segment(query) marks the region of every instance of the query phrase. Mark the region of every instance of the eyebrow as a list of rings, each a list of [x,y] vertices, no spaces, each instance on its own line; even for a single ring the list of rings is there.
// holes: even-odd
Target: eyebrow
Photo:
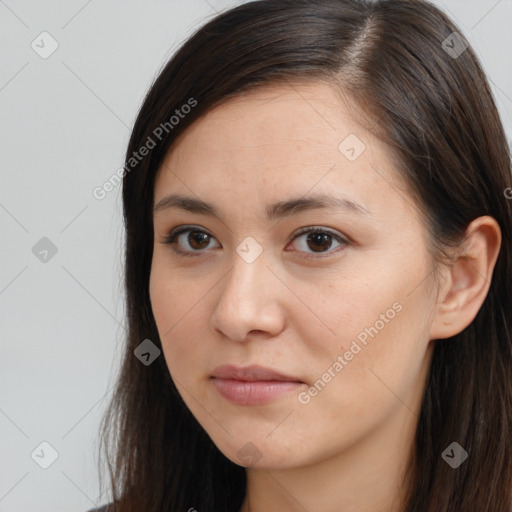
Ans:
[[[363,204],[344,196],[337,197],[324,194],[316,194],[285,200],[268,205],[266,209],[267,219],[272,220],[300,213],[305,211],[319,209],[340,209],[360,215],[373,215]],[[171,194],[158,201],[153,207],[153,214],[169,208],[177,208],[189,212],[212,216],[222,219],[222,215],[215,205],[193,197],[175,194]]]

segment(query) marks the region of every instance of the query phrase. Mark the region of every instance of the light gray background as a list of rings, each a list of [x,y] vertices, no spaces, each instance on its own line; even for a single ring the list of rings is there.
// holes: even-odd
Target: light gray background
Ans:
[[[120,185],[102,200],[94,199],[92,189],[102,185],[122,164],[131,128],[144,95],[155,76],[182,40],[216,12],[241,2],[222,0],[151,1],[91,0],[54,1],[0,0],[0,109],[0,219],[2,247],[0,254],[1,353],[0,358],[0,512],[80,512],[109,501],[109,496],[99,496],[96,453],[98,425],[116,378],[124,331],[124,293],[122,289],[122,235]],[[482,60],[506,126],[508,138],[512,140],[512,0],[446,0],[437,2],[460,26]],[[30,45],[45,30],[58,42],[58,48],[47,60],[40,57]],[[57,253],[46,262],[39,261],[31,249],[44,236],[57,246]],[[30,457],[35,448],[41,462],[50,452],[39,444],[45,440],[58,452],[58,457],[48,469],[43,469]]]

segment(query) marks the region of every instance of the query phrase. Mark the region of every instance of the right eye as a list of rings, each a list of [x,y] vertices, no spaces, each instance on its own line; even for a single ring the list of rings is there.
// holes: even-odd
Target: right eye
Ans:
[[[165,241],[160,243],[171,245],[172,249],[177,253],[186,256],[199,256],[209,245],[212,240],[216,240],[209,233],[199,228],[192,226],[182,226],[173,230],[166,236]]]

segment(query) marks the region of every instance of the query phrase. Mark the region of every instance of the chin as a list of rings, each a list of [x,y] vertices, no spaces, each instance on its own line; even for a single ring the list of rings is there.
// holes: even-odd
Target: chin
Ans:
[[[301,452],[300,447],[286,446],[282,441],[277,438],[273,440],[265,439],[268,434],[268,432],[259,436],[254,434],[245,438],[234,438],[224,439],[220,444],[214,441],[218,449],[230,460],[237,465],[249,468],[268,470],[277,470],[284,469],[301,464],[301,461],[296,459],[297,453]],[[300,453],[303,458],[305,454]]]

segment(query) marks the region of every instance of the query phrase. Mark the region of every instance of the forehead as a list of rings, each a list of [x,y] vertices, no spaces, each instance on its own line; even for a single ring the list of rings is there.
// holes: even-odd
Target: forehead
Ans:
[[[261,86],[253,90],[245,91],[238,96],[230,99],[206,113],[182,134],[171,149],[171,153],[178,153],[184,138],[194,138],[194,142],[200,141],[201,146],[214,153],[230,151],[238,155],[242,149],[247,153],[252,147],[255,152],[282,153],[282,149],[305,149],[306,143],[337,151],[339,142],[344,130],[351,130],[359,133],[363,138],[363,128],[358,125],[349,111],[353,104],[342,96],[331,86],[323,82],[292,83]]]
[[[394,168],[387,146],[364,128],[353,114],[357,111],[348,98],[326,83],[289,83],[262,87],[244,93],[227,101],[206,113],[194,123],[175,141],[158,172],[155,193],[155,202],[168,193],[178,191],[214,200],[217,195],[224,201],[230,193],[232,200],[239,195],[244,196],[244,207],[257,200],[267,203],[291,196],[304,195],[310,191],[325,193],[336,191],[357,197],[362,203],[400,201],[400,197],[390,189],[390,184],[403,188],[401,177]]]

